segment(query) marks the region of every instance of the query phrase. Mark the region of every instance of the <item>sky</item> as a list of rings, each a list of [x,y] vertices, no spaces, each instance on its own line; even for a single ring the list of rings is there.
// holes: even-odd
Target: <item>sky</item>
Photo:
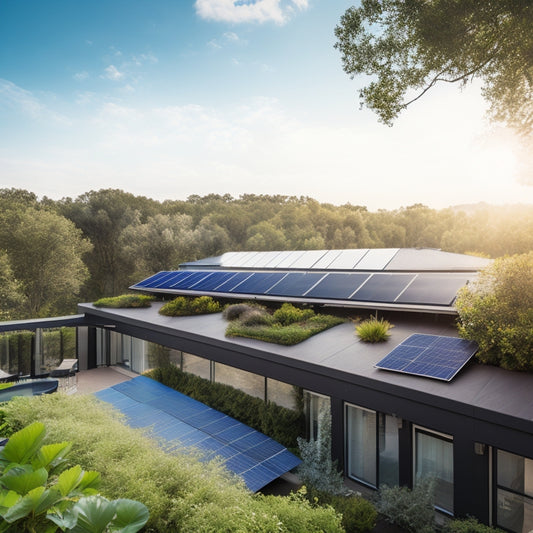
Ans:
[[[375,115],[359,107],[357,90],[366,82],[343,73],[340,52],[334,48],[334,28],[353,1],[333,0],[26,0],[0,0],[0,188],[21,188],[55,199],[78,196],[93,189],[114,188],[160,200],[210,194],[273,194],[309,196],[323,203],[365,205],[369,210],[394,209],[418,203],[438,209],[453,205],[486,202],[492,204],[533,203],[533,187],[520,184],[515,140],[504,128],[491,125],[485,118],[486,104],[476,83],[462,90],[454,86],[437,87],[409,108],[390,128],[379,123]]]

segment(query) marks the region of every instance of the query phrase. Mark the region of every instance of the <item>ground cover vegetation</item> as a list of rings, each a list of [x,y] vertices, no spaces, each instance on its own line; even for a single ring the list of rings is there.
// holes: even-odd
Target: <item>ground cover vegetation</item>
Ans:
[[[207,314],[221,312],[223,307],[218,301],[208,296],[202,296],[193,298],[189,297],[180,296],[166,303],[160,308],[159,313],[166,316],[184,316],[202,314]]]
[[[151,306],[151,302],[155,300],[155,297],[147,295],[131,294],[118,295],[120,296],[100,298],[92,304],[97,307],[120,308],[145,308]]]
[[[369,318],[356,324],[355,329],[356,329],[356,333],[360,339],[364,342],[374,343],[386,341],[390,336],[389,330],[394,326],[389,321],[382,319],[384,318],[378,320],[374,315]]]
[[[72,454],[82,469],[101,472],[100,490],[108,499],[124,498],[136,500],[147,505],[150,515],[145,532],[189,532],[193,531],[212,532],[228,531],[265,532],[342,532],[341,519],[331,507],[312,506],[300,493],[287,497],[254,495],[245,488],[242,482],[228,472],[217,461],[201,462],[193,452],[166,452],[155,440],[148,438],[142,431],[133,429],[123,424],[123,417],[91,396],[70,396],[56,394],[37,397],[17,398],[3,406],[3,420],[11,430],[16,431],[36,421],[42,422],[47,430],[44,444],[68,441],[72,447]]]
[[[76,303],[123,294],[133,284],[159,271],[177,269],[180,263],[230,251],[361,248],[372,247],[431,247],[459,253],[472,253],[494,258],[506,255],[529,252],[533,247],[533,208],[529,206],[491,207],[484,204],[436,210],[417,204],[395,210],[370,212],[363,206],[347,204],[339,206],[319,202],[307,197],[244,195],[237,198],[227,195],[192,196],[185,200],[160,202],[114,189],[91,191],[73,199],[50,200],[21,189],[0,189],[0,317],[4,320],[68,314],[76,312]]]
[[[305,430],[305,418],[303,412],[303,404],[302,391],[295,388],[297,410],[288,409],[271,402],[266,402],[262,399],[251,396],[226,384],[216,383],[192,374],[184,372],[172,364],[148,371],[145,375],[157,381],[232,417],[272,438],[289,449],[293,450],[297,449],[297,439]]]
[[[465,338],[476,341],[479,347],[477,358],[480,362],[500,366],[510,370],[533,371],[533,252],[500,258],[481,272],[475,281],[460,290],[456,303],[459,314],[459,332]]]
[[[36,421],[11,435],[6,445],[0,452],[0,531],[8,533],[26,532],[37,533],[53,533],[57,531],[84,533],[135,533],[145,525],[148,519],[148,510],[143,503],[126,499],[110,501],[98,493],[100,474],[94,471],[85,471],[78,465],[70,466],[68,457],[72,445],[67,442],[44,444],[45,425]]]
[[[301,309],[289,303],[284,303],[281,307],[271,312],[266,308],[258,305],[234,304],[238,307],[230,306],[224,315],[230,322],[226,330],[226,337],[245,337],[283,345],[293,345],[303,341],[314,335],[344,322],[345,319],[331,315],[317,314],[310,308]]]

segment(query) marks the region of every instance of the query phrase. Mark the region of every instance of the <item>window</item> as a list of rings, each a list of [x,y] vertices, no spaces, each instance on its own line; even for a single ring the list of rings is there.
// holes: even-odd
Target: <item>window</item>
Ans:
[[[399,481],[399,460],[398,419],[392,416],[352,405],[346,405],[346,460],[348,477],[364,483],[376,488],[381,484],[392,486],[397,485]]]
[[[423,479],[432,479],[435,484],[435,507],[440,510],[453,515],[453,441],[451,437],[416,427],[414,427],[415,435],[414,484]]]
[[[533,460],[498,449],[496,470],[497,476],[497,488],[496,521],[498,525],[516,533],[526,533],[533,530]]]
[[[330,398],[319,394],[308,391],[304,391],[304,400],[308,438],[311,439],[317,439],[319,431],[319,413],[321,409],[325,409],[330,410]]]

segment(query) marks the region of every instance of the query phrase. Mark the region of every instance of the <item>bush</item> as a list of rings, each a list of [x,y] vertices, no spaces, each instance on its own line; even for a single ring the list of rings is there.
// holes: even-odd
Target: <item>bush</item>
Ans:
[[[12,428],[18,428],[40,419],[48,429],[47,441],[54,442],[70,441],[81,468],[101,471],[101,491],[111,498],[128,498],[142,501],[149,509],[150,517],[145,529],[146,533],[161,532],[203,532],[236,531],[255,533],[278,531],[283,532],[315,532],[342,533],[340,519],[331,508],[316,508],[298,498],[253,496],[237,478],[228,473],[217,461],[201,462],[186,451],[167,453],[141,431],[126,426],[122,423],[123,417],[90,395],[70,396],[56,394],[34,397],[18,397],[4,406],[6,419]]]
[[[310,318],[316,313],[311,309],[301,309],[296,307],[289,303],[285,303],[273,313],[274,318],[280,323],[284,326],[288,326],[295,323],[304,321]]]
[[[356,332],[360,339],[364,342],[374,343],[386,341],[390,336],[389,330],[393,327],[389,322],[383,319],[378,320],[374,317],[372,317],[356,325]]]
[[[219,302],[208,296],[203,296],[195,298],[189,298],[180,296],[162,306],[159,311],[160,314],[167,316],[183,316],[214,313],[220,312],[222,308]]]
[[[262,399],[251,396],[228,385],[218,383],[214,383],[195,375],[183,372],[175,366],[170,366],[163,368],[158,368],[148,371],[145,375],[232,417],[262,432],[290,449],[296,448],[298,436],[305,431],[305,418],[302,411],[296,411],[279,406],[272,402],[265,403]]]
[[[120,296],[102,298],[94,302],[93,305],[97,307],[120,308],[145,308],[151,306],[151,302],[155,300],[155,297],[147,295],[127,294],[119,295]]]
[[[238,320],[244,326],[268,326],[273,324],[275,319],[265,310],[251,308],[246,311],[242,313]]]
[[[503,530],[483,524],[474,518],[471,517],[466,519],[459,519],[453,520],[447,524],[444,529],[444,533],[504,533]]]
[[[240,318],[242,314],[250,310],[255,309],[265,309],[264,307],[254,303],[239,303],[226,306],[222,313],[223,318],[229,321],[232,321]]]
[[[414,533],[434,533],[434,499],[433,495],[434,487],[433,481],[429,480],[422,480],[411,490],[406,487],[390,487],[384,486],[379,490],[377,508],[378,512],[389,522],[395,524],[409,532]]]
[[[378,513],[374,505],[370,502],[361,496],[353,494],[349,495],[334,495],[312,489],[307,489],[307,497],[311,503],[322,505],[329,505],[333,507],[337,513],[342,514],[342,524],[347,533],[360,533],[370,531],[375,527]]]

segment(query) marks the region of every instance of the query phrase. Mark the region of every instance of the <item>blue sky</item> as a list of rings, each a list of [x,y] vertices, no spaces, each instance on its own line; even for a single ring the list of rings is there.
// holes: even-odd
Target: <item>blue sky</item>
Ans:
[[[0,187],[20,187],[51,198],[74,197],[89,190],[112,187],[158,199],[184,199],[193,194],[229,193],[236,197],[243,193],[305,195],[324,202],[362,204],[373,210],[422,203],[436,208],[481,201],[496,203],[533,202],[533,188],[518,184],[517,163],[511,134],[485,122],[485,105],[475,84],[460,92],[456,87],[438,88],[407,111],[391,129],[380,124],[371,112],[358,109],[357,90],[365,80],[351,80],[342,70],[340,55],[334,48],[334,29],[344,11],[354,3],[342,0],[95,0],[91,2],[67,0],[3,0],[0,4]]]

